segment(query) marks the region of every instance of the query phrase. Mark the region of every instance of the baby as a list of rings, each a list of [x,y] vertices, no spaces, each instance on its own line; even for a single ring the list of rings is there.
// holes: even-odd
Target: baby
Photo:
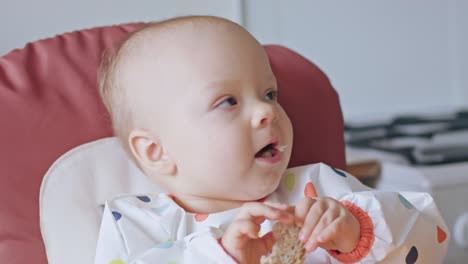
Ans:
[[[291,154],[293,139],[291,122],[277,100],[278,93],[276,81],[263,47],[242,27],[225,19],[213,17],[182,17],[151,24],[132,34],[102,64],[100,78],[100,93],[112,117],[115,132],[132,159],[147,176],[168,192],[157,195],[123,196],[106,203],[96,253],[96,263],[259,263],[261,256],[269,254],[275,241],[270,231],[273,222],[299,226],[300,230],[298,237],[304,244],[307,254],[306,263],[360,262],[365,263],[441,263],[447,247],[447,229],[429,195],[420,193],[383,193],[372,190],[362,185],[352,176],[323,164],[315,164],[286,170]]]

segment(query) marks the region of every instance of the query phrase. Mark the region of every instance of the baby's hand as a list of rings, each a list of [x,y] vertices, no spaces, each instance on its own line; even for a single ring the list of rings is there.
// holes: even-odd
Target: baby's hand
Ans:
[[[265,219],[276,220],[285,224],[290,224],[294,222],[294,216],[290,211],[288,205],[269,203],[250,202],[243,205],[240,209],[239,213],[233,221],[228,227],[221,240],[221,243],[226,251],[239,263],[259,263],[262,255],[268,254],[271,250],[275,241],[271,232],[260,238],[258,234],[260,230],[260,225]]]
[[[348,253],[355,249],[359,241],[360,235],[360,222],[349,212],[347,208],[338,201],[328,197],[319,197],[317,198],[304,198],[300,200],[295,209],[296,224],[302,228],[299,234],[299,238],[305,245],[305,249],[309,252],[313,251],[318,247],[328,250],[337,250],[343,253]]]

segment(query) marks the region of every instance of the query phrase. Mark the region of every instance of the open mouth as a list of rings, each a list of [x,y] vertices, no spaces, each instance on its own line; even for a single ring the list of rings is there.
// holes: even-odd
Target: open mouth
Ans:
[[[270,143],[264,147],[254,155],[257,158],[271,158],[278,154],[278,150],[276,148],[277,143]]]
[[[275,164],[281,161],[283,156],[281,153],[284,152],[287,147],[286,145],[279,145],[279,143],[278,139],[274,138],[266,145],[258,151],[255,155],[255,160],[259,161],[260,163],[267,164]]]

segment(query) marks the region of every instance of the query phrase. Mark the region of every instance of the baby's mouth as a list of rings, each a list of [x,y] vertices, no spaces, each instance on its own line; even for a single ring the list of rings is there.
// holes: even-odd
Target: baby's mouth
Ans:
[[[270,158],[275,156],[280,153],[277,152],[282,152],[285,150],[286,146],[277,146],[277,143],[270,143],[264,147],[254,155],[257,158]]]
[[[255,157],[257,158],[261,157],[266,158],[270,158],[274,156],[277,152],[277,151],[275,148],[275,144],[271,143],[262,148],[261,150],[256,153]]]

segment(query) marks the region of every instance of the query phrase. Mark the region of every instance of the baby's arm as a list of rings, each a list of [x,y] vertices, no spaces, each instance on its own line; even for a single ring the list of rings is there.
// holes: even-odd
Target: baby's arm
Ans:
[[[374,240],[368,254],[362,260],[368,259],[378,261],[386,261],[398,263],[416,263],[442,263],[447,250],[448,242],[447,236],[448,230],[435,205],[431,196],[425,193],[407,192],[403,193],[368,191],[366,192],[356,193],[345,196],[343,199],[366,212],[373,225],[373,230]]]
[[[361,224],[361,240],[356,250],[348,253],[343,253],[336,251],[328,251],[331,256],[342,262],[359,262],[373,263],[384,261],[391,263],[414,263],[417,259],[419,263],[441,263],[446,253],[448,242],[448,230],[435,205],[431,196],[425,193],[414,193],[380,192],[369,188],[363,185],[352,176],[323,164],[295,168],[288,171],[290,180],[287,173],[280,190],[280,194],[287,196],[292,203],[296,203],[305,196],[330,197],[339,201],[354,215],[358,218]],[[294,174],[295,183],[292,187],[291,182]]]

